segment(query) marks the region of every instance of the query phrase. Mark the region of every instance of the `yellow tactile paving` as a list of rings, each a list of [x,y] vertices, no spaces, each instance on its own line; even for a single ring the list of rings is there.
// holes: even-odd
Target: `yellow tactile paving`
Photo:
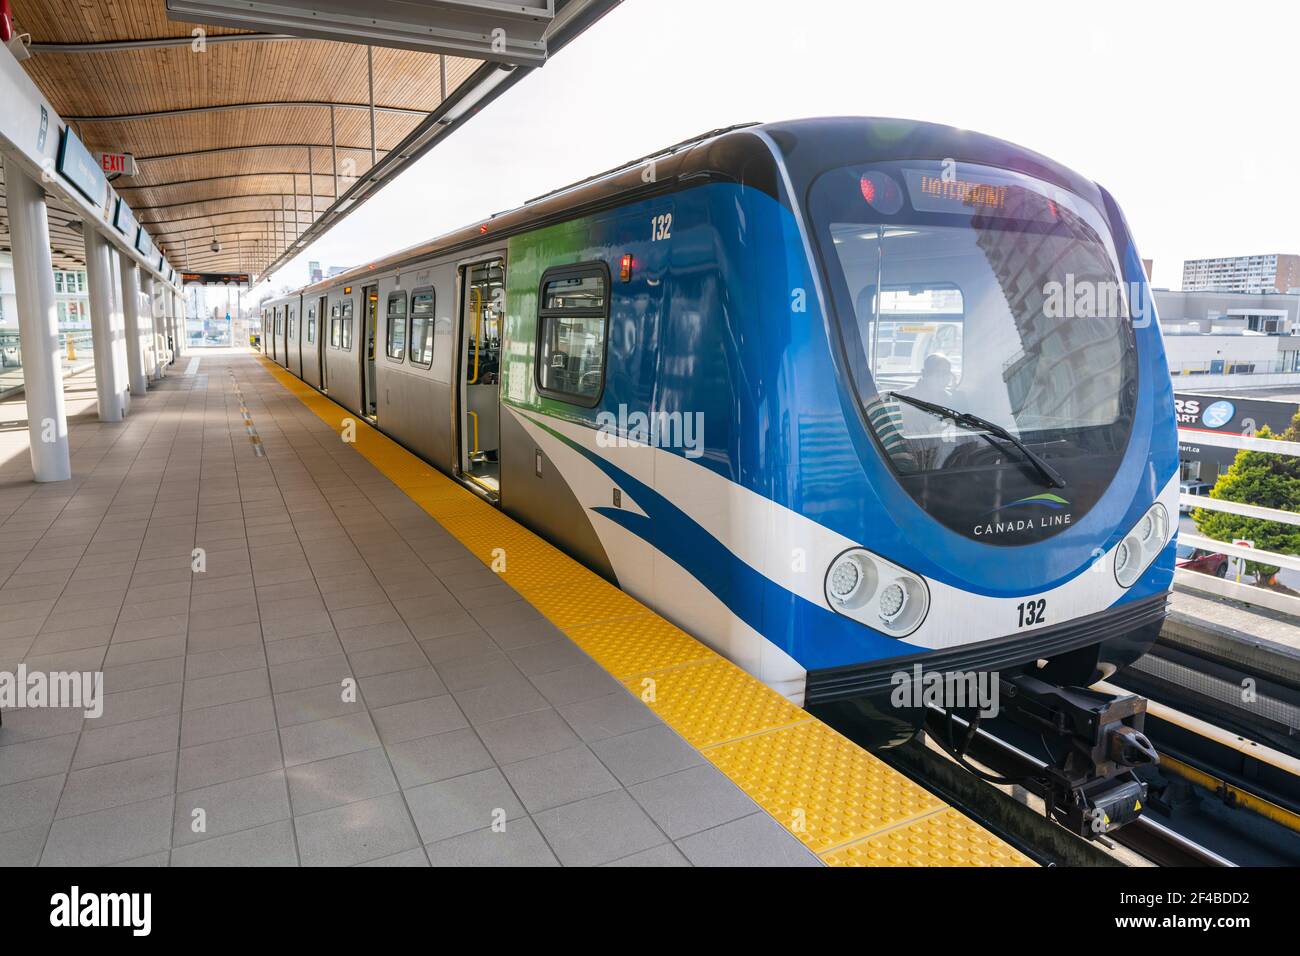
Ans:
[[[532,604],[562,630],[607,620],[629,617],[645,613],[649,610],[637,601],[592,573],[585,580],[526,590],[525,595]]]
[[[825,852],[944,807],[943,802],[821,722],[811,719],[769,734],[759,734],[704,750],[704,755],[815,852]]]
[[[696,748],[705,748],[752,734],[812,719],[809,714],[722,657],[714,658],[689,666],[656,671],[648,675],[623,681],[625,685]]]
[[[664,619],[653,613],[645,614],[566,629],[565,633],[616,678],[622,680],[648,674],[661,670],[719,658],[716,653]]]
[[[263,356],[263,365],[312,412],[341,434],[345,418],[355,421],[355,449],[490,567],[498,548],[506,550],[506,580],[540,611],[702,753],[763,808],[831,866],[932,865],[1033,866],[1028,858],[710,649],[556,549]]]
[[[853,844],[822,854],[827,865],[865,867],[890,866],[936,866],[1027,867],[1035,864],[953,808],[944,808],[915,820],[867,837]]]

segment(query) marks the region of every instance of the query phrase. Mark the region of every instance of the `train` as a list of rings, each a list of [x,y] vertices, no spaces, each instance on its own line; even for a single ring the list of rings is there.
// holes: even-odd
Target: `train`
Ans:
[[[716,129],[453,232],[262,303],[264,354],[798,704],[816,712],[889,726],[888,739],[905,739],[918,723],[895,699],[900,673],[1025,673],[1060,687],[1086,687],[1139,657],[1159,634],[1174,573],[1179,471],[1173,389],[1142,263],[1121,210],[1108,191],[1047,157],[990,136],[923,122],[845,116]]]

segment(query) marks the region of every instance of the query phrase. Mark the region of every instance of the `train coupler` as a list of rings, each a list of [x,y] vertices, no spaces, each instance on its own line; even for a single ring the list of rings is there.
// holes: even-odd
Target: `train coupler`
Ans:
[[[1135,695],[1114,696],[1086,688],[1057,686],[1026,673],[1004,680],[1005,699],[1004,714],[1010,721],[1038,735],[1049,755],[1038,788],[1048,815],[1080,836],[1096,837],[1136,820],[1147,801],[1147,787],[1133,772],[1133,768],[1157,764],[1160,757],[1143,731],[1147,700]]]

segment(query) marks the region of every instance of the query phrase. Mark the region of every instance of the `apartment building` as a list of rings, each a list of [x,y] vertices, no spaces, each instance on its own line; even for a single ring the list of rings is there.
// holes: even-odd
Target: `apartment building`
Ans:
[[[1300,255],[1282,254],[1256,255],[1186,260],[1183,267],[1182,288],[1186,292],[1215,291],[1254,294],[1273,292],[1300,291]]]

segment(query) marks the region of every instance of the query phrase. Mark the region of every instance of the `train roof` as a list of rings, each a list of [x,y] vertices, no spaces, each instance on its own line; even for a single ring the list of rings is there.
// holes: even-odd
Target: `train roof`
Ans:
[[[319,293],[446,253],[469,248],[613,206],[707,182],[722,181],[754,186],[781,200],[784,192],[770,143],[779,150],[797,196],[802,194],[815,176],[831,166],[896,159],[945,159],[957,154],[962,161],[1009,168],[1061,186],[1101,206],[1100,190],[1095,184],[1042,155],[991,136],[931,123],[889,118],[835,117],[792,120],[768,124],[746,123],[707,132],[529,200],[523,205],[295,290],[290,296]],[[648,179],[642,174],[649,167],[655,174]]]

